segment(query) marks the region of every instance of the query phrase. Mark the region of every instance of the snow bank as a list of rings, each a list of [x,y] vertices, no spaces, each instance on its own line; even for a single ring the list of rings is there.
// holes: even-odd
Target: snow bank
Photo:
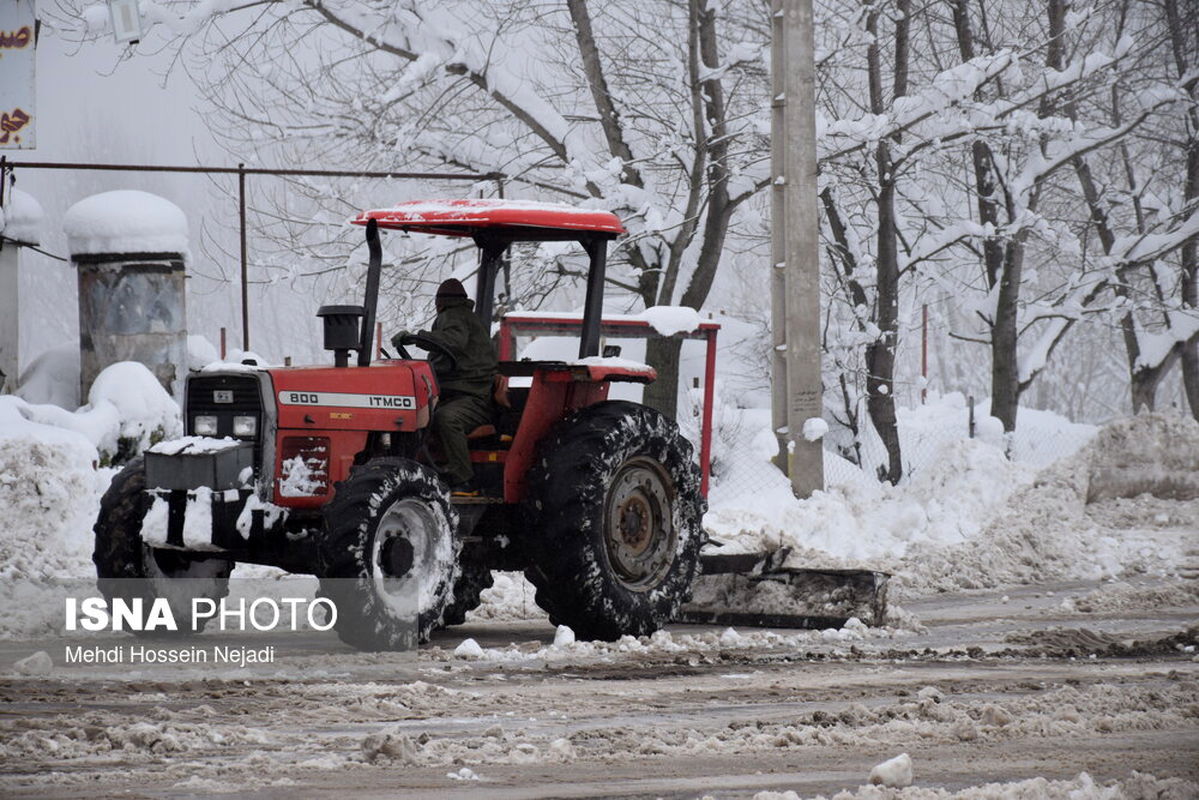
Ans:
[[[1199,519],[1191,512],[1154,524],[1163,515],[1158,504],[1128,504],[1093,495],[1092,477],[1104,475],[1108,465],[1132,463],[1156,452],[1159,464],[1194,458],[1195,441],[1199,441],[1199,423],[1171,414],[1144,414],[1111,424],[1079,452],[1039,472],[1031,483],[1022,487],[986,519],[980,537],[947,548],[921,543],[892,565],[902,584],[910,589],[943,591],[1055,580],[1112,578],[1139,571],[1170,575],[1184,562],[1186,549],[1199,533]],[[1164,444],[1169,456],[1162,453],[1162,431],[1174,431],[1175,438]]]
[[[98,375],[89,392],[89,402],[74,412],[50,404],[34,405],[15,397],[0,398],[0,405],[6,406],[11,413],[39,426],[69,430],[80,434],[98,451],[101,463],[114,463],[123,461],[157,441],[179,435],[182,430],[180,408],[145,366],[136,362],[119,362],[106,368]]]
[[[4,207],[0,211],[0,232],[5,238],[28,244],[36,245],[41,243],[44,219],[44,212],[39,202],[31,195],[13,187],[8,193]]]
[[[73,205],[63,217],[63,229],[68,239],[68,248],[72,255],[138,253],[177,253],[188,256],[188,223],[183,211],[173,203],[156,195],[136,190],[116,190],[91,196]]]
[[[95,574],[90,561],[92,541],[91,527],[98,509],[98,498],[109,477],[93,467],[98,458],[95,446],[83,434],[69,429],[32,422],[19,412],[19,399],[0,396],[0,509],[4,515],[5,535],[0,538],[0,585],[11,587],[17,580],[74,577]],[[0,623],[11,622],[13,614],[5,616]]]
[[[66,408],[77,407],[79,400],[80,370],[80,358],[79,345],[76,341],[63,344],[42,352],[22,371],[16,395],[29,402],[37,404],[51,404]]]
[[[1103,429],[1089,448],[1087,457],[1089,465],[1087,500],[1091,502],[1107,498],[1132,497],[1142,494],[1181,500],[1199,498],[1199,421],[1179,413],[1161,412],[1118,421]]]
[[[752,552],[788,545],[811,566],[812,550],[843,560],[864,561],[904,555],[912,544],[923,541],[944,544],[962,543],[977,535],[990,511],[1006,501],[1015,488],[1032,480],[1035,471],[1007,460],[1001,450],[976,440],[963,439],[947,444],[934,465],[916,475],[909,484],[896,487],[869,479],[833,486],[803,501],[792,497],[788,480],[778,471],[759,473],[756,487],[731,495],[714,490],[704,524],[714,538],[728,543],[724,552]]]
[[[179,409],[153,376],[141,363],[121,362],[103,370],[92,387],[89,404],[72,413],[54,405],[34,405],[14,396],[0,396],[0,506],[8,531],[0,540],[0,584],[26,580],[95,576],[91,561],[92,531],[101,495],[108,485],[114,470],[96,468],[98,464],[145,450],[156,438],[177,436],[180,431]]]
[[[1155,503],[1111,501],[1096,486],[1107,486],[1114,466],[1142,480],[1132,486],[1143,490],[1146,486],[1178,487],[1178,473],[1199,460],[1199,423],[1176,415],[1145,415],[1116,422],[1094,437],[1094,441],[1044,469],[1036,468],[1053,450],[1069,450],[1091,433],[1062,420],[1056,428],[1047,411],[1025,414],[1020,418],[1038,432],[1042,444],[1024,445],[1029,461],[1009,460],[1003,447],[1013,445],[1002,436],[993,443],[937,427],[935,409],[901,413],[901,433],[913,447],[923,448],[923,465],[898,487],[879,483],[852,465],[825,452],[829,488],[801,501],[792,497],[787,480],[777,470],[761,469],[765,453],[774,446],[769,429],[741,439],[751,445],[734,452],[717,475],[704,524],[723,552],[757,552],[782,546],[793,548],[788,565],[797,567],[865,567],[894,573],[893,596],[1044,581],[1117,577],[1135,571],[1170,575],[1184,561],[1185,542],[1199,534],[1199,522],[1191,507],[1168,499]],[[1154,476],[1172,478],[1155,484],[1146,478]],[[1160,505],[1173,501],[1177,515]],[[913,438],[923,424],[929,435]]]
[[[93,527],[99,511],[100,499],[118,470],[96,467],[100,454],[86,435],[70,428],[32,421],[21,413],[22,401],[0,396],[0,509],[6,527],[0,539],[0,606],[21,611],[0,616],[0,638],[29,638],[62,630],[61,599],[64,588],[86,592],[94,588],[95,568],[92,562]],[[203,525],[204,517],[189,512],[184,538]],[[75,416],[57,408],[66,419]],[[196,533],[193,538],[206,541],[205,535]]]

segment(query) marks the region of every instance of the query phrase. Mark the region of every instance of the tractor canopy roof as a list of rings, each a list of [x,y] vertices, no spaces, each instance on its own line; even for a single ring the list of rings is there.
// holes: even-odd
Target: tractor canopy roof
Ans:
[[[489,199],[459,199],[449,200],[409,201],[390,208],[365,211],[350,221],[354,224],[365,225],[374,218],[379,228],[452,236],[494,238],[509,242],[518,241],[572,240],[590,237],[610,239],[626,232],[620,221],[612,212],[593,209],[584,209],[562,204],[523,200]]]

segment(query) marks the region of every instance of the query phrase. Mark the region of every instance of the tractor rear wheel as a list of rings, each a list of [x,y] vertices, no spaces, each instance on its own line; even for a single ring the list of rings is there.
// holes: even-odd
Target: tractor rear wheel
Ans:
[[[458,543],[455,537],[456,517],[447,490],[431,469],[408,459],[378,458],[353,468],[348,478],[337,484],[334,498],[324,508],[325,531],[319,548],[321,594],[334,602],[337,610],[336,631],[343,642],[362,650],[403,650],[428,640],[430,633],[442,622],[458,573]]]
[[[532,564],[525,574],[537,588],[536,600],[555,624],[569,625],[580,638],[614,640],[623,635],[648,635],[670,621],[689,596],[703,538],[701,523],[706,504],[701,494],[699,470],[691,461],[692,448],[673,422],[649,407],[623,401],[609,401],[582,409],[548,437],[529,476],[529,495],[525,511],[533,531]]]
[[[228,595],[228,580],[235,563],[229,559],[197,556],[184,551],[153,547],[144,541],[142,534],[143,522],[153,502],[152,496],[146,493],[144,459],[138,455],[116,476],[101,499],[100,510],[94,527],[95,545],[93,558],[97,571],[99,589],[110,605],[115,598],[130,601],[140,598],[145,608],[157,598],[166,598],[179,630],[170,632],[152,631],[145,635],[186,635],[202,632],[208,618],[192,619],[192,599],[203,598],[218,601]]]
[[[476,560],[464,558],[461,562],[461,571],[453,589],[453,599],[446,609],[443,622],[444,626],[464,624],[466,613],[479,607],[482,603],[481,592],[495,584],[490,568]]]

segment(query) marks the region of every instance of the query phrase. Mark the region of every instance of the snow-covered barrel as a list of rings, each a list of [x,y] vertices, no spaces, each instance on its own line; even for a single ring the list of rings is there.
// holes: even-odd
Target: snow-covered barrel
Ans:
[[[0,212],[0,270],[0,393],[14,391],[19,373],[19,336],[20,304],[19,257],[20,245],[40,245],[44,213],[38,201],[25,192],[13,188],[5,194]]]
[[[147,366],[167,391],[179,395],[187,367],[185,291],[185,260],[188,256],[188,223],[181,209],[166,199],[143,191],[121,190],[96,194],[73,205],[62,221],[73,263],[77,267],[81,361],[81,396],[86,397],[93,381],[106,366],[123,361],[138,361]]]

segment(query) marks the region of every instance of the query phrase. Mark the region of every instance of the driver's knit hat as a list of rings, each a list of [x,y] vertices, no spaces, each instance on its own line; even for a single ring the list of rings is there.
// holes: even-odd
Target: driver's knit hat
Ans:
[[[451,278],[444,281],[439,285],[436,295],[437,298],[450,298],[457,297],[466,298],[467,294],[462,284],[459,280]]]

